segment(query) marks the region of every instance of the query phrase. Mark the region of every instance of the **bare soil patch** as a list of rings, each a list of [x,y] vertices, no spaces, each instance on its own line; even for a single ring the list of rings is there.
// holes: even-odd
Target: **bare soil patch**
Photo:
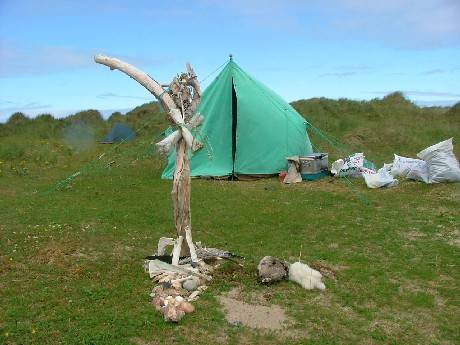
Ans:
[[[423,239],[427,236],[425,233],[415,230],[410,230],[412,231],[404,232],[404,237],[411,241],[417,241]]]
[[[265,306],[267,305],[252,304],[244,302],[238,299],[240,294],[238,289],[234,289],[225,295],[219,297],[219,301],[223,307],[227,321],[231,324],[236,325],[241,325],[256,329],[275,331],[281,331],[294,322],[289,318],[282,307],[275,305]]]

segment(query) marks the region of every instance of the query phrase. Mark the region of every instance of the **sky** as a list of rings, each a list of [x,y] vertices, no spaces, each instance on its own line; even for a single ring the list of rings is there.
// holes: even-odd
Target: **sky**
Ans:
[[[119,110],[123,112],[154,99],[149,93],[126,75],[95,63],[93,57],[98,53],[114,56],[137,66],[162,83],[167,83],[178,73],[184,70],[186,62],[191,62],[205,88],[217,74],[210,74],[226,62],[230,53],[242,68],[289,101],[319,97],[365,100],[383,96],[394,91],[401,91],[418,105],[452,105],[460,100],[460,0],[394,0],[378,1],[356,0],[190,0],[178,1],[134,0],[130,1],[106,0],[0,0],[0,122],[6,121],[13,112],[20,111],[30,116],[45,113],[63,116],[85,109],[98,109],[106,115]]]

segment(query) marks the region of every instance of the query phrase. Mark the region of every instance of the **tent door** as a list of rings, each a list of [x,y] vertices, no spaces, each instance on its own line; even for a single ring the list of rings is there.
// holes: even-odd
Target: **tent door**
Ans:
[[[235,179],[235,163],[236,153],[237,141],[236,143],[237,137],[237,97],[234,84],[232,78],[232,173],[231,180]]]

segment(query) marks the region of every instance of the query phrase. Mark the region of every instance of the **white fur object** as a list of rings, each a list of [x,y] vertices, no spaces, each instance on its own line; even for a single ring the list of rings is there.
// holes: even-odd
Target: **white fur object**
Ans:
[[[293,281],[299,284],[304,288],[308,290],[311,290],[316,288],[322,291],[324,291],[326,288],[324,284],[321,280],[322,276],[320,272],[311,268],[307,265],[300,262],[296,262],[291,264],[289,270],[289,280]]]

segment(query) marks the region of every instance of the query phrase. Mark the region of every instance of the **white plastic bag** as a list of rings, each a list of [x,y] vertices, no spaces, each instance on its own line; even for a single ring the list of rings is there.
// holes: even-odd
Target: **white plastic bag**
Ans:
[[[377,171],[377,173],[371,174],[363,174],[363,177],[366,183],[369,188],[392,187],[398,185],[399,181],[392,176],[389,172],[385,166]]]
[[[374,174],[375,172],[373,163],[366,160],[363,153],[354,153],[354,154],[344,158],[345,159],[340,159],[332,163],[331,169],[331,173],[339,177],[349,176],[352,177],[361,177],[366,174]]]
[[[429,175],[428,166],[425,161],[424,163],[426,164],[422,165],[418,165],[416,166],[411,170],[409,172],[406,176],[409,179],[420,181],[427,183],[429,183]]]
[[[384,163],[383,168],[384,169],[390,173],[391,173],[391,170],[393,166],[393,163],[388,163],[390,164]]]
[[[407,177],[411,170],[424,171],[426,168],[427,163],[423,160],[419,159],[410,158],[399,156],[395,154],[393,164],[391,170],[391,175],[395,177]]]
[[[425,161],[428,167],[428,183],[453,182],[460,182],[460,170],[459,163],[453,152],[452,138],[451,138],[434,145],[433,145],[418,153],[417,156]]]

